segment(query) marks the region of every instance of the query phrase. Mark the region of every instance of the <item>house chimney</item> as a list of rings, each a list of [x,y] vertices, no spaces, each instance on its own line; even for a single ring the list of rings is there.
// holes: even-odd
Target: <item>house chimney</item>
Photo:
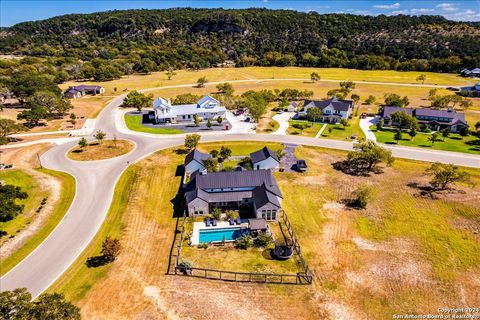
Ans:
[[[205,168],[201,171],[201,175],[207,175],[208,172],[206,168]]]
[[[447,109],[447,112],[454,112],[454,109],[450,107],[450,108]]]
[[[169,97],[167,100],[167,104],[170,108],[171,104],[171,100]]]

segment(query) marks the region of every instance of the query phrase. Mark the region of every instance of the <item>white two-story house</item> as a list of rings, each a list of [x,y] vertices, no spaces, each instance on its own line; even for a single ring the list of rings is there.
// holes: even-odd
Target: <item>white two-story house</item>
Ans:
[[[195,104],[172,105],[170,99],[164,99],[160,97],[154,100],[153,105],[155,120],[156,123],[168,123],[189,122],[193,122],[194,115],[197,115],[201,120],[214,119],[221,117],[225,120],[226,114],[226,108],[221,105],[219,101],[207,95],[201,99]]]
[[[335,98],[324,100],[305,100],[303,107],[298,113],[298,117],[302,118],[307,116],[308,109],[313,108],[319,108],[322,112],[322,116],[319,121],[332,123],[336,123],[340,121],[340,119],[348,119],[353,111],[353,101],[349,100],[340,100],[334,97]]]

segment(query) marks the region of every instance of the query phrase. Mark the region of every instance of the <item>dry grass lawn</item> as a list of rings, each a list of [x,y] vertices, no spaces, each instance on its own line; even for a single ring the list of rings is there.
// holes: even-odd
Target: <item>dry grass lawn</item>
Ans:
[[[104,140],[100,143],[97,142],[91,143],[86,147],[84,148],[77,146],[73,148],[68,152],[67,156],[73,160],[82,161],[89,161],[107,159],[116,157],[127,153],[134,148],[134,144],[127,140]]]
[[[432,313],[442,306],[474,305],[479,301],[480,283],[477,276],[480,271],[479,249],[480,203],[480,170],[468,169],[477,187],[462,184],[448,192],[437,194],[437,199],[421,196],[419,190],[407,185],[411,183],[424,184],[429,180],[422,174],[428,164],[400,159],[382,174],[365,177],[353,177],[334,170],[330,164],[346,156],[344,152],[299,146],[296,152],[309,163],[308,174],[275,173],[285,199],[283,205],[296,232],[307,262],[316,272],[313,286],[269,285],[228,283],[166,275],[176,222],[173,216],[173,203],[181,177],[175,175],[177,165],[183,162],[183,157],[172,150],[166,150],[153,155],[132,166],[122,184],[129,187],[118,189],[112,213],[117,222],[111,221],[102,228],[115,228],[113,235],[121,238],[123,249],[117,261],[101,270],[87,269],[80,260],[51,290],[63,292],[80,306],[84,318],[107,319],[184,319],[238,319],[251,318],[274,319],[390,319],[393,313]],[[343,205],[354,189],[361,184],[369,184],[375,193],[366,210],[355,210]],[[237,153],[262,147],[249,142],[248,146],[225,144]],[[94,249],[89,249],[88,254],[99,254],[99,245]],[[205,151],[220,145],[199,146]]]

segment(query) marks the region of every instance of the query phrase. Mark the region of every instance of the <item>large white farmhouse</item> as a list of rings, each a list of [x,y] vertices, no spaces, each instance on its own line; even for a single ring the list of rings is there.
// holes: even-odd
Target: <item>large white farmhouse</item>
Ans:
[[[207,95],[202,98],[195,104],[173,105],[171,104],[170,99],[167,100],[160,97],[154,100],[153,105],[155,116],[155,122],[158,123],[192,122],[195,114],[202,120],[217,118],[221,116],[224,120],[226,116],[226,108],[222,106],[219,101]]]
[[[319,108],[322,112],[322,116],[320,120],[323,122],[335,123],[340,121],[340,119],[348,119],[352,113],[353,109],[353,101],[349,100],[340,100],[335,97],[334,98],[325,100],[305,100],[303,108],[298,113],[298,117],[306,117],[309,108]]]

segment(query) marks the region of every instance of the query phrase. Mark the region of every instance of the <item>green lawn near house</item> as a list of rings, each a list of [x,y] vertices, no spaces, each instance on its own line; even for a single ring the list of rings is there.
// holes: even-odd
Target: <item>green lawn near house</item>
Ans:
[[[365,135],[361,129],[359,125],[359,117],[354,117],[351,119],[349,119],[348,125],[345,127],[339,123],[335,124],[328,124],[321,136],[323,138],[333,139],[340,140],[351,140],[352,135],[356,135],[359,140],[365,138]],[[329,128],[333,129],[330,134]]]
[[[480,154],[480,138],[473,135],[471,135],[462,138],[459,134],[455,134],[451,133],[448,138],[439,137],[440,141],[436,141],[433,145],[428,139],[431,134],[427,133],[418,132],[416,136],[412,139],[408,134],[408,132],[402,132],[403,137],[402,140],[398,141],[398,145],[414,147],[419,147],[429,149],[469,153],[476,154]],[[371,129],[374,133],[377,139],[377,142],[389,144],[396,144],[397,142],[394,138],[395,130],[390,128],[385,128],[380,131],[379,132],[375,126],[371,126]]]
[[[43,173],[53,176],[61,181],[61,195],[52,212],[37,232],[32,236],[16,251],[1,262],[0,275],[7,273],[10,270],[29,254],[48,237],[65,215],[72,202],[75,195],[76,187],[75,179],[70,175],[66,173],[42,168],[43,169],[36,169]],[[34,193],[35,189],[27,189],[29,194],[29,198],[31,197],[39,201],[32,204],[35,208],[48,193],[44,192]]]
[[[289,121],[289,126],[287,130],[287,133],[293,135],[297,135],[311,137],[315,137],[319,130],[322,128],[323,124],[306,121],[296,120],[293,120]]]
[[[266,146],[274,151],[283,149],[283,144],[270,142],[254,142],[244,141],[242,142],[230,142],[221,144],[217,143],[205,143],[199,144],[197,148],[201,151],[206,153],[210,153],[210,151],[214,150],[220,151],[222,145],[223,146],[229,148],[232,152],[232,156],[249,156],[253,152],[257,151]]]
[[[142,117],[140,116],[126,114],[124,118],[127,128],[133,131],[137,131],[142,132],[156,134],[179,134],[183,133],[183,131],[175,128],[171,128],[167,127],[163,128],[152,128],[144,126],[141,124]]]

